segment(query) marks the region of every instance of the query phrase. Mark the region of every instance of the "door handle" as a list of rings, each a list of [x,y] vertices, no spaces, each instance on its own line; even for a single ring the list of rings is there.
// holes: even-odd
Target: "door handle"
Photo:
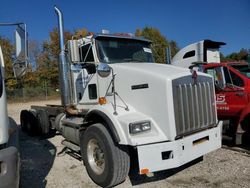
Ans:
[[[238,92],[234,95],[242,97],[246,95],[245,94],[244,92]]]

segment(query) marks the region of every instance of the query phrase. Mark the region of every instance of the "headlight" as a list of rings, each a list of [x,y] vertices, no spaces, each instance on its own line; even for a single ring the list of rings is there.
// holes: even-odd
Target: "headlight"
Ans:
[[[130,123],[129,126],[129,130],[130,134],[136,134],[142,132],[151,130],[151,125],[150,121],[144,121],[142,122],[138,122]]]

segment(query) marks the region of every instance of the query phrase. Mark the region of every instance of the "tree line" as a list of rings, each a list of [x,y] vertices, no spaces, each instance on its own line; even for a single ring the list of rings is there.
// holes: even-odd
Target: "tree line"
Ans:
[[[243,48],[238,52],[234,52],[226,56],[225,57],[222,53],[220,54],[221,60],[222,62],[226,62],[239,61],[248,61],[249,56],[248,58],[249,51],[250,49],[247,49]]]
[[[10,40],[6,38],[0,37],[0,42],[3,52],[5,63],[5,81],[6,87],[8,92],[14,91],[19,87],[26,88],[28,93],[34,92],[38,88],[43,88],[46,86],[50,86],[52,89],[52,94],[59,86],[58,59],[60,50],[59,47],[59,41],[58,32],[55,27],[49,34],[49,39],[41,42],[34,40],[29,41],[29,57],[31,64],[29,69],[22,80],[21,84],[14,78],[12,68],[12,56],[14,48]],[[166,63],[166,48],[169,47],[171,48],[171,58],[179,51],[179,48],[176,41],[167,39],[157,28],[146,27],[141,29],[139,27],[135,32],[135,36],[139,37],[143,37],[148,39],[152,41],[152,52],[156,63]],[[238,52],[235,52],[225,56],[221,54],[222,61],[232,61],[247,60],[248,53],[247,49],[242,49]],[[73,32],[68,31],[64,32],[65,42],[73,37],[72,36],[80,38],[80,37],[84,37],[89,34],[88,30],[84,28],[85,29],[79,29]],[[37,93],[33,93],[35,97],[38,93],[39,94],[39,90]]]

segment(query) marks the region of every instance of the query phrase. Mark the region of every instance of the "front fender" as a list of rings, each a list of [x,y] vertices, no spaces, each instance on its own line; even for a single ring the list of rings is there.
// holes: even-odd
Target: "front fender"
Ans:
[[[149,117],[139,112],[138,112],[130,106],[129,107],[129,111],[128,111],[123,108],[117,108],[117,115],[114,114],[114,110],[112,105],[108,104],[104,105],[100,105],[96,106],[90,110],[86,116],[87,118],[89,114],[98,112],[104,114],[111,121],[113,126],[115,130],[112,131],[112,127],[111,130],[112,134],[116,133],[119,139],[118,143],[124,145],[131,145],[133,146],[145,144],[157,142],[160,142],[168,140],[166,136],[165,136],[163,132],[151,117]],[[135,135],[131,135],[129,132],[129,124],[133,122],[146,121],[144,120],[149,120],[151,123],[151,130],[147,132],[140,133]]]
[[[111,131],[114,141],[118,142],[118,143],[127,145],[128,142],[123,130],[122,129],[118,120],[117,121],[117,116],[121,115],[120,114],[120,110],[118,109],[117,108],[118,115],[116,115],[115,116],[113,107],[111,104],[108,104],[104,105],[97,105],[91,108],[86,115],[85,120],[87,123],[91,117],[95,122],[96,117],[94,116],[99,116],[108,124],[109,128]]]
[[[120,142],[120,138],[112,121],[109,117],[110,116],[107,116],[105,112],[95,109],[87,113],[87,116],[86,114],[84,121],[87,122],[94,122],[92,121],[96,122],[100,122],[98,121],[103,122],[104,120],[105,124],[105,125],[112,134],[112,137],[115,142]]]

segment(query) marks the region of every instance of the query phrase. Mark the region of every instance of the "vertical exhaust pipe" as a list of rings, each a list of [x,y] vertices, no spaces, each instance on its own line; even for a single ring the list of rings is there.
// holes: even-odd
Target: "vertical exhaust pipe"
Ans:
[[[70,82],[69,80],[70,76],[69,67],[68,63],[66,59],[64,43],[64,31],[63,20],[63,16],[60,10],[55,6],[54,8],[56,13],[58,17],[58,30],[60,47],[59,62],[59,73],[61,96],[61,104],[66,107],[67,105],[68,107],[71,103],[71,97]]]
[[[171,48],[169,45],[166,49],[166,64],[171,64]]]

